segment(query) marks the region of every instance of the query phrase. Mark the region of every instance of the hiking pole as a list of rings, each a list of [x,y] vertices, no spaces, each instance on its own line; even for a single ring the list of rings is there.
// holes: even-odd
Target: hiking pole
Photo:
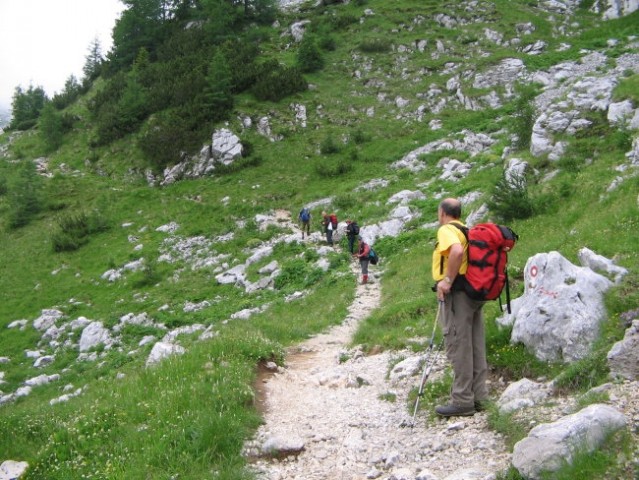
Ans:
[[[414,424],[419,404],[420,398],[423,396],[425,383],[429,376],[435,361],[434,362],[435,356],[431,355],[427,358],[421,380],[420,385],[415,403],[411,426],[411,428]],[[434,339],[437,325],[439,321],[441,311],[443,307],[443,301],[439,301],[439,305],[428,348],[426,354],[428,355],[432,353],[434,346]]]

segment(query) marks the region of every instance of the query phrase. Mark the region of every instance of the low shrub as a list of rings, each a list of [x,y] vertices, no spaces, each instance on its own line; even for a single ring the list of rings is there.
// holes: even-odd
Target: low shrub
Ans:
[[[578,173],[584,165],[585,159],[576,155],[565,155],[557,161],[557,166],[563,170],[567,172],[574,173]]]
[[[390,41],[386,39],[373,39],[364,41],[359,44],[359,48],[362,52],[367,53],[385,53],[390,51],[391,47]]]
[[[191,128],[190,123],[179,110],[166,110],[151,117],[139,134],[138,145],[149,165],[156,171],[161,171],[168,166],[179,163],[185,153],[190,153],[198,146],[200,138],[197,132]]]
[[[349,14],[341,14],[339,15],[331,15],[327,21],[334,30],[341,30],[351,25],[355,24],[359,22],[359,18],[357,16]]]
[[[340,145],[335,141],[333,135],[329,135],[324,138],[320,144],[320,153],[324,155],[328,155],[332,154],[339,153],[340,149]]]
[[[96,212],[74,212],[63,214],[57,218],[55,228],[51,235],[51,243],[54,252],[72,251],[76,250],[88,242],[91,234],[106,231],[109,227],[107,222],[103,216]]]
[[[531,217],[534,213],[533,202],[529,195],[525,176],[521,174],[513,174],[508,177],[505,174],[494,187],[491,198],[488,204],[489,209],[502,220],[507,223],[511,222],[516,219],[525,219]]]
[[[153,261],[146,261],[141,269],[133,275],[131,279],[134,288],[138,288],[149,287],[158,284],[163,278],[161,271],[159,270],[157,262]]]
[[[341,159],[335,164],[322,163],[316,166],[315,170],[318,175],[323,178],[332,178],[341,176],[350,172],[353,168],[352,164],[344,159]]]
[[[253,94],[259,101],[271,101],[276,102],[284,98],[289,95],[307,90],[308,85],[301,72],[297,67],[284,67],[279,65],[271,70],[265,71],[259,75],[252,89]]]
[[[324,35],[319,38],[318,43],[319,47],[324,50],[327,51],[333,51],[337,48],[336,40],[332,37],[328,35]]]
[[[233,162],[227,165],[223,164],[216,165],[215,170],[216,173],[221,175],[233,173],[240,171],[244,169],[258,166],[263,163],[263,158],[258,155],[253,155],[255,156],[244,157]]]
[[[309,73],[318,71],[322,69],[324,65],[324,60],[316,40],[314,36],[306,34],[304,37],[298,49],[296,60],[297,66],[302,72]]]
[[[566,368],[555,380],[556,387],[562,391],[568,392],[581,391],[585,391],[600,384],[605,382],[608,377],[609,371],[607,364],[607,352],[603,349],[592,353],[584,358],[571,363]]]
[[[318,273],[313,273],[312,269],[304,259],[300,259],[298,258],[285,263],[282,267],[281,272],[275,280],[275,288],[279,290],[295,290],[305,288],[317,281]],[[321,277],[321,269],[319,274]]]
[[[360,206],[361,199],[354,193],[346,193],[335,196],[333,200],[333,205],[341,211],[351,211],[356,208]]]
[[[369,140],[369,138],[361,129],[357,129],[352,133],[351,137],[354,143],[358,145],[362,144]]]

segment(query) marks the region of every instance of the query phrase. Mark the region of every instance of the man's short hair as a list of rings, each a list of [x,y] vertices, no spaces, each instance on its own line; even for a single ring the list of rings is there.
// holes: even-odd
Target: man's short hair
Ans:
[[[455,200],[451,200],[447,199],[440,202],[440,207],[445,214],[453,218],[457,219],[461,217],[461,202]]]

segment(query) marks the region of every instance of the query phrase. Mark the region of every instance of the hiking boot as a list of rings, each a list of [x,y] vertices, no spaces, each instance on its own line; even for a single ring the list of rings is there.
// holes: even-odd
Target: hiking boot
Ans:
[[[444,417],[461,416],[470,416],[474,415],[475,411],[474,406],[470,406],[466,407],[449,404],[450,405],[438,406],[435,409],[436,414]]]

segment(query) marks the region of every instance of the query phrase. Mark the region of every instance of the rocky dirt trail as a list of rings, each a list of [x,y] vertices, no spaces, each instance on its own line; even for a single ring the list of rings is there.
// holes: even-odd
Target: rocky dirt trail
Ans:
[[[426,410],[419,412],[415,424],[411,428],[412,408],[407,399],[410,390],[419,383],[419,374],[391,383],[388,373],[392,365],[402,356],[402,352],[386,352],[367,356],[349,344],[360,321],[368,316],[380,304],[380,283],[372,271],[373,283],[358,285],[355,298],[344,321],[326,332],[316,336],[290,350],[283,368],[263,379],[264,423],[253,440],[246,445],[246,454],[254,459],[252,466],[259,480],[342,480],[374,479],[415,480],[490,479],[509,465],[510,456],[501,438],[486,427],[486,413],[460,419],[433,419]],[[440,354],[431,378],[443,370],[445,361]],[[355,261],[352,266],[353,274],[359,279],[359,265]]]
[[[487,427],[487,413],[478,413],[471,417],[441,419],[422,409],[412,426],[413,403],[408,400],[409,392],[418,386],[422,369],[418,361],[425,359],[412,352],[386,352],[365,355],[350,343],[359,323],[379,306],[381,298],[380,278],[382,268],[371,267],[371,283],[357,286],[355,297],[342,323],[290,349],[283,366],[261,378],[258,388],[265,421],[252,440],[245,445],[245,453],[258,480],[493,480],[510,466],[512,456],[500,435]],[[607,384],[594,389],[607,392],[609,400],[605,402],[625,414],[634,440],[639,443],[639,381],[625,381]],[[553,422],[580,409],[577,404],[578,396],[556,396],[532,410],[524,409],[517,414],[521,422],[533,426],[540,422]],[[435,359],[429,381],[435,381],[447,367],[447,360],[442,353],[429,359]],[[631,456],[624,460],[628,472],[634,472],[639,462],[639,449],[635,448]],[[497,399],[506,385],[500,380],[493,379],[491,398]],[[292,230],[297,231],[288,212],[281,211],[277,222],[288,223]],[[404,358],[408,364],[403,373],[390,372]],[[361,278],[358,262],[352,262],[352,276]]]

